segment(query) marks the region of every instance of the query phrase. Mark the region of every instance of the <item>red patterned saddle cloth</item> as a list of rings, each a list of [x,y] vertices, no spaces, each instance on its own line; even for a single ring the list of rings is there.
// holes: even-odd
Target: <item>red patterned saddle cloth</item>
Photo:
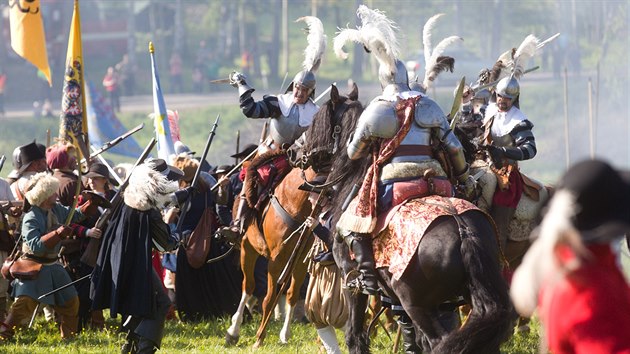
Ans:
[[[388,267],[394,278],[399,280],[414,255],[423,235],[432,222],[440,216],[449,215],[459,215],[469,210],[479,210],[474,204],[462,199],[438,196],[433,195],[421,198],[409,200],[392,208],[387,212],[381,214],[378,220],[373,241],[374,254],[377,267]]]

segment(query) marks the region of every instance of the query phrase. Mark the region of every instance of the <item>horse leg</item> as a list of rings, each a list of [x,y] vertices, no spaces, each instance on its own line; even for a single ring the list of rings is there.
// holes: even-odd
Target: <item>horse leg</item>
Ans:
[[[368,296],[362,293],[354,294],[347,291],[345,293],[347,297],[350,310],[348,322],[345,334],[345,338],[350,354],[361,354],[369,352],[369,337],[364,325],[365,321],[365,312],[368,301]]]
[[[342,352],[339,346],[336,335],[335,330],[331,325],[325,327],[317,329],[318,336],[320,339],[323,345],[326,350],[327,354],[341,354]]]
[[[277,293],[276,284],[279,275],[282,270],[277,259],[275,260],[270,260],[268,265],[267,284],[267,292],[262,304],[262,316],[263,322],[261,322],[256,334],[257,339],[254,345],[254,348],[258,348],[263,345],[266,334],[266,329],[267,325],[264,323],[264,319],[271,316],[274,309],[272,301],[275,297]]]
[[[280,339],[283,344],[287,343],[290,336],[290,326],[296,306],[300,296],[300,289],[306,276],[307,269],[306,264],[297,259],[297,263],[293,272],[290,286],[287,292],[287,296],[286,300],[287,306],[284,323],[280,333]]]
[[[242,297],[240,301],[236,312],[232,317],[231,326],[228,328],[225,339],[226,345],[234,345],[238,342],[240,334],[240,329],[246,307],[252,297],[255,285],[254,270],[255,265],[258,255],[249,243],[245,237],[242,242],[241,261],[241,268],[244,274],[242,290]]]

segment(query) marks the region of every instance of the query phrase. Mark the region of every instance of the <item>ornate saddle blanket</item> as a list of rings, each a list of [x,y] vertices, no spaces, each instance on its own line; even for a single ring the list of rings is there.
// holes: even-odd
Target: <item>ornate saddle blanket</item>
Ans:
[[[394,207],[385,215],[380,215],[373,241],[374,254],[377,267],[387,267],[395,279],[399,280],[412,258],[415,254],[418,246],[426,230],[437,217],[448,215],[459,215],[470,210],[479,210],[474,204],[462,199],[437,196],[428,196],[423,198],[413,199]]]

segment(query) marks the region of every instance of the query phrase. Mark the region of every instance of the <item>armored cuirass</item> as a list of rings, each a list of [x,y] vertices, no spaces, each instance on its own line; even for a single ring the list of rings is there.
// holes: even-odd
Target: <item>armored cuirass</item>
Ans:
[[[515,146],[514,139],[510,134],[507,134],[500,136],[495,135],[494,132],[491,131],[492,144],[499,147],[513,147]]]
[[[282,116],[276,119],[271,119],[270,128],[270,134],[274,141],[279,145],[286,143],[292,144],[309,126],[300,127],[299,120],[299,109],[298,105],[293,105],[287,116]]]

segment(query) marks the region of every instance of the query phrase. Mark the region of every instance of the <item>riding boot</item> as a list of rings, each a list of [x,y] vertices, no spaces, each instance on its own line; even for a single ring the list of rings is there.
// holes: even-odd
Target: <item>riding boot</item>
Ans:
[[[497,228],[499,242],[502,252],[505,254],[508,237],[508,228],[511,221],[513,217],[515,212],[515,208],[513,208],[502,206],[494,205],[491,210],[490,214],[494,221]]]
[[[401,329],[401,333],[403,341],[403,347],[404,353],[409,354],[422,353],[422,349],[418,345],[416,342],[416,336],[415,329],[411,321],[407,322],[403,322],[402,319],[398,322]]]
[[[139,337],[138,341],[137,354],[151,354],[156,352],[157,348],[156,343],[144,337]]]
[[[138,342],[139,338],[134,332],[136,328],[140,322],[140,318],[133,316],[128,316],[121,328],[121,332],[127,332],[126,339],[125,343],[121,346],[121,354],[133,354],[137,353],[138,347]]]
[[[375,266],[375,262],[373,253],[372,240],[369,234],[352,233],[345,238],[355,256],[355,259],[358,264],[358,269],[361,274],[360,280],[361,290],[365,295],[376,295],[378,292],[378,284]]]
[[[235,243],[239,242],[244,230],[245,213],[248,208],[246,197],[244,195],[240,195],[238,200],[239,202],[236,215],[233,220],[229,227],[225,227],[221,228],[220,232],[223,237],[229,241]]]

